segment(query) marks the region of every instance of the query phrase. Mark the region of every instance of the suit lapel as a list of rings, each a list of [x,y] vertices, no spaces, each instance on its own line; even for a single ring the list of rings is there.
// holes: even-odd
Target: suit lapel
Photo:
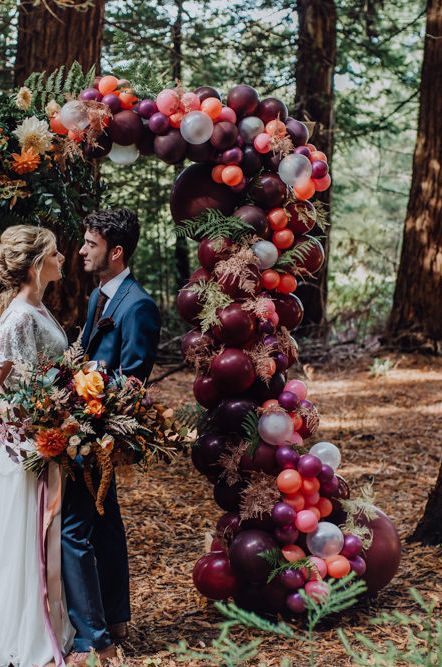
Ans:
[[[102,317],[102,318],[111,318],[123,299],[125,298],[135,280],[132,274],[129,274],[124,280],[109,303]],[[87,346],[88,350],[93,340],[100,331],[98,324],[92,329]],[[98,299],[98,291],[97,293],[97,297],[95,304]],[[91,320],[91,326],[93,319],[93,314]],[[95,313],[95,309],[94,307],[93,313]]]

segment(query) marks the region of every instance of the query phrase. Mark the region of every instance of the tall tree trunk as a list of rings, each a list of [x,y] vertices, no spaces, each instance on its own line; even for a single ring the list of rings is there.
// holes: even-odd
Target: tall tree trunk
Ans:
[[[426,32],[420,90],[420,104],[417,141],[414,154],[412,182],[403,234],[403,243],[392,309],[388,325],[387,338],[409,349],[423,344],[428,345],[436,352],[441,350],[442,332],[442,174],[440,162],[442,151],[442,0],[428,0]]]
[[[297,119],[316,122],[310,141],[320,150],[327,154],[330,167],[332,163],[334,118],[333,110],[334,94],[333,82],[336,60],[336,10],[334,0],[297,0],[297,10],[299,25],[298,52],[295,72],[296,80],[295,115]],[[329,225],[324,233],[316,227],[313,234],[324,236],[323,243],[326,256],[325,264],[315,280],[308,280],[298,288],[298,293],[303,302],[305,310],[303,323],[300,331],[301,335],[321,337],[326,334],[325,316],[327,297],[327,272],[329,248]],[[328,224],[330,223],[331,190],[318,194],[317,199],[323,204]]]
[[[17,56],[15,66],[15,83],[20,86],[33,71],[46,71],[47,75],[64,64],[68,69],[75,59],[80,63],[85,71],[94,65],[99,69],[105,0],[94,0],[93,6],[84,11],[71,7],[61,8],[52,0],[36,5],[30,0],[21,0],[19,8]],[[83,323],[86,315],[87,302],[86,297],[91,285],[91,278],[84,274],[82,263],[78,254],[79,246],[77,241],[66,237],[59,237],[59,246],[66,258],[64,269],[65,278],[58,284],[53,286],[47,293],[46,300],[56,316],[73,337],[76,333],[74,327]]]
[[[441,464],[437,480],[435,486],[430,493],[423,515],[417,525],[412,535],[408,538],[407,542],[421,542],[428,545],[442,544],[442,462]]]
[[[183,5],[183,0],[175,0],[175,4],[177,11],[176,19],[172,27],[172,41],[173,45],[172,52],[172,76],[175,81],[181,81],[182,71],[182,27]],[[177,237],[175,248],[175,264],[176,286],[179,290],[188,280],[190,273],[189,256],[187,239],[184,237]],[[177,177],[184,165],[182,163],[175,165],[175,177]]]

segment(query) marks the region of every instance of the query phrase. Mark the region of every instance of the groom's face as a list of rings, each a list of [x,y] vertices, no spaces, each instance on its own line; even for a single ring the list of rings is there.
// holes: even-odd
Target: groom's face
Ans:
[[[110,252],[106,241],[98,232],[86,230],[84,237],[84,242],[79,252],[84,261],[84,268],[86,272],[96,272],[98,273],[107,271],[109,267]]]

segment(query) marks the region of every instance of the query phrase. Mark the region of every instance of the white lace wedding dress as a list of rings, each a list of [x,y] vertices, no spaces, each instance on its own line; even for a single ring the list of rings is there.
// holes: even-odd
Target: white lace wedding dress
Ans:
[[[37,522],[37,480],[33,472],[26,472],[21,465],[11,461],[0,440],[0,667],[8,667],[11,663],[15,667],[41,667],[54,658],[54,651],[45,624],[42,594],[39,581]],[[43,353],[52,359],[60,356],[67,347],[67,340],[63,330],[45,307],[36,308],[17,296],[0,318],[0,367],[6,361],[31,364],[35,363],[38,354]],[[67,653],[72,644],[74,631],[65,612],[62,620],[60,648],[63,654]],[[5,382],[5,386],[12,387],[17,380],[17,372],[13,369]]]

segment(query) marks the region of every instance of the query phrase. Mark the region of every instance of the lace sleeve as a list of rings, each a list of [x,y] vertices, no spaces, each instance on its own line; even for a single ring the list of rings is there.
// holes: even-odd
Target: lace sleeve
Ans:
[[[34,319],[30,313],[24,312],[11,312],[6,319],[0,326],[0,367],[6,360],[18,364],[22,363],[28,365],[34,365],[37,360],[37,349],[35,333],[35,324]]]

